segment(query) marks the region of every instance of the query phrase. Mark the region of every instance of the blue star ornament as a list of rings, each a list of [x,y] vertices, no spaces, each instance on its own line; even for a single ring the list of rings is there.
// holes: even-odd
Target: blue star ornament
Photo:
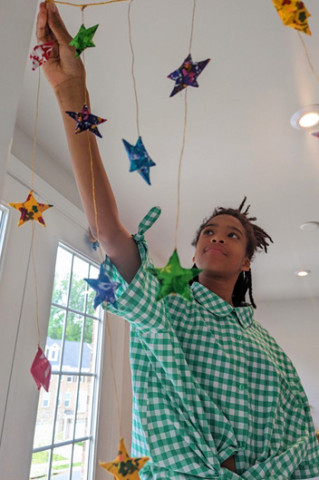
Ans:
[[[117,282],[112,282],[106,273],[103,264],[101,264],[100,267],[99,277],[96,279],[90,279],[86,278],[84,279],[89,285],[91,287],[96,291],[96,296],[94,300],[94,309],[104,302],[107,302],[111,304],[117,309],[117,304],[116,300],[115,293],[120,284]]]
[[[198,87],[197,77],[199,76],[209,62],[210,58],[199,62],[193,62],[191,55],[190,53],[180,67],[169,75],[168,76],[171,80],[175,81],[175,86],[170,96],[171,97],[178,93],[182,90],[188,86]]]
[[[98,137],[103,138],[98,129],[97,126],[107,120],[92,114],[91,113],[86,105],[84,105],[81,112],[76,112],[68,111],[64,112],[66,113],[77,122],[76,127],[75,134],[81,133],[86,130],[88,130],[93,133]]]
[[[150,167],[154,166],[156,165],[150,157],[146,150],[141,137],[139,137],[137,141],[136,145],[132,145],[126,141],[127,140],[122,139],[123,142],[130,161],[131,163],[129,172],[138,171],[145,181],[151,186],[150,177]]]

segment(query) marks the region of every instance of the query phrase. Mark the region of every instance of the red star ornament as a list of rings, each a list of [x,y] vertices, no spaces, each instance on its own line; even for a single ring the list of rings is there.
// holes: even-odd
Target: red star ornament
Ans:
[[[48,393],[50,381],[51,375],[51,365],[41,348],[38,345],[38,350],[31,366],[30,371],[36,383],[38,391],[42,386]]]
[[[42,214],[47,209],[52,207],[53,205],[38,203],[33,195],[33,191],[31,190],[28,195],[27,199],[22,203],[9,203],[9,205],[16,209],[20,211],[21,215],[19,220],[18,227],[29,220],[35,220],[45,227],[46,227]]]
[[[99,462],[100,466],[112,474],[116,479],[121,480],[140,480],[139,472],[145,464],[149,459],[148,457],[134,458],[130,457],[125,446],[123,437],[120,441],[118,449],[118,455],[113,462]]]

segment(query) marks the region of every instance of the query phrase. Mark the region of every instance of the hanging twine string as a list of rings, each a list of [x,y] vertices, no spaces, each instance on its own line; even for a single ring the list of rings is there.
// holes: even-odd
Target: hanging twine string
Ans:
[[[98,212],[97,210],[96,197],[95,181],[94,170],[94,165],[91,141],[91,133],[87,130],[86,130],[88,142],[90,163],[91,178],[92,184],[92,193],[93,205],[95,221],[96,235],[99,246],[99,251],[101,259],[102,264],[104,260],[104,256],[100,245],[101,245],[99,233]],[[113,350],[112,343],[112,336],[109,321],[108,313],[109,312],[105,311],[105,319],[108,333],[110,353],[110,362],[113,381],[115,393],[116,401],[117,417],[120,437],[122,438],[122,427],[120,411],[120,406],[119,397],[115,373],[114,360]],[[85,76],[84,79],[84,92],[85,106],[88,102],[88,95],[86,85],[86,73],[85,54],[83,51],[83,60]],[[83,5],[81,11],[82,9],[82,24],[84,24],[84,11],[87,5]]]
[[[36,100],[36,109],[34,127],[34,132],[32,153],[31,170],[32,174],[31,187],[32,192],[34,188],[35,170],[35,160],[37,140],[38,128],[39,107],[40,87],[41,72],[39,67],[38,72],[38,80]],[[40,337],[39,314],[38,287],[36,267],[34,253],[34,248],[35,228],[34,221],[32,221],[32,229],[31,248],[30,246],[32,261],[33,273],[35,290],[36,308],[36,322],[38,338],[38,347],[40,347],[41,337]]]
[[[92,149],[91,138],[89,130],[86,130],[86,136],[87,134],[89,152],[90,164],[91,179],[92,191],[92,197],[93,203],[94,217],[96,232],[96,239],[99,245],[99,253],[102,264],[104,257],[101,247],[100,234],[99,230],[98,215],[96,200],[95,178],[94,171],[94,166]],[[84,101],[85,105],[88,105],[88,96],[86,84],[86,74],[85,53],[83,50],[84,77]],[[87,5],[82,5],[81,10],[82,23],[84,26],[84,11]]]
[[[40,336],[39,315],[39,310],[38,291],[37,276],[36,269],[34,253],[34,246],[35,230],[35,226],[33,221],[32,224],[32,231],[31,248],[32,264],[33,268],[34,282],[35,288],[36,308],[36,321],[38,337],[38,347],[40,347],[40,343],[41,339]]]
[[[120,2],[127,1],[129,0],[109,0],[104,2],[100,2],[85,4],[77,4],[69,2],[65,2],[57,0],[47,0],[48,2],[64,5],[72,6],[81,8],[84,7],[84,8],[92,6],[97,6],[110,4]]]
[[[32,156],[31,169],[32,173],[31,188],[32,191],[34,188],[35,164],[35,156],[37,140],[38,126],[39,105],[40,87],[41,74],[41,70],[42,69],[38,68],[38,83],[37,87],[36,104],[36,110],[34,128],[34,136],[33,141]]]
[[[116,400],[117,418],[120,436],[121,439],[123,436],[120,405],[118,390],[115,373],[114,360],[113,349],[112,345],[113,345],[111,330],[110,325],[108,312],[106,310],[105,312],[105,316],[108,335],[109,340],[110,356],[110,362],[111,367],[112,377],[115,393]]]
[[[319,82],[319,76],[315,70],[311,61],[309,53],[307,47],[301,34],[299,33],[301,32],[297,32],[300,40],[303,46],[306,56],[308,63],[313,74],[318,82]]]
[[[131,52],[132,60],[131,67],[131,71],[133,82],[134,92],[135,96],[136,110],[136,121],[138,136],[140,137],[139,113],[139,108],[137,91],[135,73],[135,68],[134,70],[135,63],[135,59],[133,46],[132,39],[131,18],[131,5],[133,2],[133,0],[129,0],[128,11],[128,22],[129,40]]]
[[[187,88],[185,89],[184,104],[184,118],[183,137],[181,150],[179,159],[178,174],[177,199],[177,208],[175,229],[174,238],[174,250],[177,250],[178,235],[178,231],[180,214],[180,202],[181,180],[181,170],[186,140],[186,136],[188,112],[187,92]],[[193,0],[193,6],[191,26],[191,31],[189,47],[189,54],[191,54],[192,44],[193,40],[194,24],[196,5],[196,0]]]

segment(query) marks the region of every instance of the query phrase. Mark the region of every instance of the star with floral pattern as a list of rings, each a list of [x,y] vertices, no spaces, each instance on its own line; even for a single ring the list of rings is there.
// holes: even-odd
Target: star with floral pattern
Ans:
[[[42,65],[47,62],[51,55],[53,49],[54,41],[49,42],[36,45],[30,55],[30,59],[32,60],[32,69],[34,72],[34,70]]]
[[[93,279],[85,278],[84,280],[96,291],[96,295],[94,301],[94,309],[104,302],[107,302],[111,304],[117,309],[117,304],[116,300],[115,293],[120,284],[117,282],[112,282],[106,273],[103,264],[101,264],[100,267],[99,277],[97,279]]]
[[[42,214],[45,211],[54,205],[38,203],[33,194],[33,191],[31,190],[28,195],[27,199],[22,203],[9,203],[9,205],[16,209],[20,211],[21,215],[19,220],[18,227],[29,220],[33,220],[38,221],[42,226],[46,227]]]
[[[123,142],[130,161],[130,172],[138,171],[144,180],[150,185],[150,167],[154,166],[156,165],[150,157],[144,146],[141,136],[139,136],[136,145],[132,145],[126,141],[127,140],[122,139]]]
[[[69,44],[71,46],[75,46],[76,50],[75,57],[79,57],[84,50],[89,47],[95,47],[95,45],[92,40],[93,37],[99,25],[98,24],[87,29],[85,28],[84,24],[82,24],[77,34],[71,41]]]
[[[107,121],[107,120],[92,114],[91,113],[86,105],[84,105],[81,112],[76,112],[68,111],[64,112],[66,113],[77,122],[76,127],[75,134],[81,133],[86,130],[88,130],[93,133],[98,137],[103,138],[96,126]]]
[[[154,268],[156,267],[149,268],[150,273],[156,277],[160,284],[160,288],[156,298],[157,301],[172,293],[181,295],[188,300],[191,301],[191,297],[189,285],[190,281],[199,274],[202,270],[197,268],[187,269],[181,267],[178,255],[175,249],[166,266],[161,268]]]
[[[48,393],[50,381],[51,375],[51,365],[50,363],[44,354],[43,350],[38,345],[38,350],[31,366],[30,371],[36,383],[38,391],[42,386]]]
[[[139,472],[150,458],[144,457],[131,458],[128,453],[123,439],[121,439],[118,449],[118,455],[113,462],[99,462],[100,466],[104,469],[112,474],[116,479],[121,480],[140,480]]]
[[[303,1],[296,0],[273,0],[273,3],[284,25],[289,26],[293,28],[306,34],[311,35],[310,29],[308,25],[308,18],[311,16],[305,6]]]
[[[197,77],[200,75],[208,63],[209,63],[210,59],[198,62],[193,62],[191,55],[190,53],[180,67],[167,77],[176,82],[173,90],[171,93],[170,98],[188,86],[198,87]]]

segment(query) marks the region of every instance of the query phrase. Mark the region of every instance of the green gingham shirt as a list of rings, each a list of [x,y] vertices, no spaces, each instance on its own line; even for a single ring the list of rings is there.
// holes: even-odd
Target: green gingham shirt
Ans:
[[[253,308],[248,304],[235,308],[198,282],[194,282],[191,287],[193,298],[191,302],[178,295],[170,295],[156,303],[155,298],[159,287],[158,280],[146,270],[152,265],[143,233],[158,219],[160,208],[154,206],[139,225],[138,234],[133,236],[138,246],[142,264],[131,283],[127,284],[106,256],[105,269],[114,281],[120,281],[121,285],[117,292],[118,308],[109,306],[110,310],[131,323],[131,347],[130,352],[133,387],[133,431],[132,456],[148,456],[152,458],[139,473],[142,480],[240,479],[253,480],[261,479],[274,480],[303,479],[319,476],[319,447],[307,398],[298,375],[291,361],[264,327],[253,318]],[[231,455],[235,456],[237,475],[220,465]]]

